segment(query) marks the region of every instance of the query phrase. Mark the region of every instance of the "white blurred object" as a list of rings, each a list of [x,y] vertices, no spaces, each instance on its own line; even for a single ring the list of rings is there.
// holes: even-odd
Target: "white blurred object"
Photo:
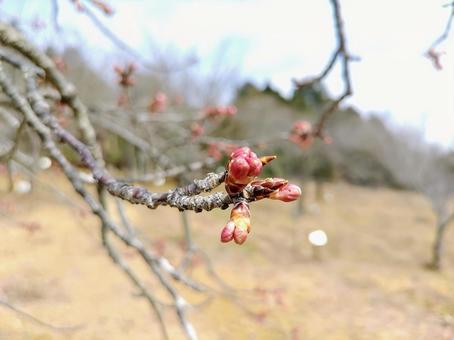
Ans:
[[[308,238],[309,241],[312,245],[317,246],[319,247],[324,246],[327,244],[328,240],[327,234],[322,230],[316,230],[309,233]]]
[[[40,157],[38,161],[38,166],[41,170],[45,170],[50,168],[52,164],[52,162],[50,158],[46,157]]]
[[[92,175],[93,174],[83,172],[79,172],[79,176],[80,178],[83,182],[92,184],[96,182],[95,181]]]
[[[157,178],[157,179],[153,181],[153,184],[157,186],[161,186],[165,184],[166,182],[166,181],[165,177],[161,177]]]
[[[21,194],[25,194],[30,192],[32,187],[31,182],[24,180],[20,180],[14,183],[14,191],[17,193]]]

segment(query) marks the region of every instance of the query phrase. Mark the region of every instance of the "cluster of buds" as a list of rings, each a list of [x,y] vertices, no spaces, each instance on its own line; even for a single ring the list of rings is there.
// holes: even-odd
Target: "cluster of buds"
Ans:
[[[280,178],[267,178],[265,179],[260,179],[252,181],[245,189],[245,195],[249,198],[256,200],[267,198],[275,200],[279,200],[285,202],[291,202],[299,198],[301,194],[301,189],[297,185],[289,183],[287,180]]]
[[[231,197],[240,194],[243,190],[254,178],[260,174],[263,165],[276,158],[275,156],[270,156],[264,157],[263,162],[267,162],[262,164],[262,160],[248,147],[240,147],[231,153],[228,165],[228,171],[225,183],[226,191]]]
[[[114,71],[117,73],[118,77],[118,84],[123,87],[126,88],[133,86],[135,84],[135,80],[133,79],[133,75],[137,68],[135,64],[131,62],[126,65],[126,66],[122,67],[117,65],[114,66]]]
[[[299,198],[301,194],[301,190],[298,186],[288,183],[287,180],[279,178],[256,179],[264,166],[276,158],[276,156],[265,156],[260,158],[248,147],[243,147],[235,150],[231,153],[228,164],[225,182],[225,187],[227,192],[236,202],[231,212],[230,219],[224,227],[221,233],[221,242],[228,242],[233,240],[238,244],[244,243],[251,228],[250,217],[250,210],[247,202],[267,198],[289,202],[293,201]]]
[[[152,98],[149,105],[148,106],[148,111],[152,113],[159,113],[165,111],[167,107],[167,96],[164,92],[158,91]]]
[[[217,143],[212,143],[208,144],[208,148],[207,152],[208,156],[216,160],[220,160],[223,156],[224,155],[228,155],[232,153],[238,146],[234,144],[232,144],[219,142]]]
[[[236,106],[232,105],[229,105],[225,106],[210,106],[206,107],[203,111],[203,116],[206,118],[224,117],[233,116],[237,114],[237,110]]]
[[[221,241],[225,243],[234,240],[238,244],[243,244],[246,240],[251,227],[250,214],[250,209],[248,203],[240,201],[241,202],[236,203],[232,210],[230,215],[230,219],[227,223],[223,229],[221,233]]]
[[[300,148],[305,149],[311,146],[313,142],[314,138],[312,124],[307,121],[296,121],[293,125],[289,136],[289,140],[299,146]]]

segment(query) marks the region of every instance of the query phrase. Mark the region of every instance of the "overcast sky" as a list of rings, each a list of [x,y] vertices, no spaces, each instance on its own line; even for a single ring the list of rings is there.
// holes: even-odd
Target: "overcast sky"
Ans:
[[[114,32],[131,46],[145,55],[151,47],[195,52],[203,64],[209,65],[223,52],[222,61],[230,66],[238,66],[242,76],[259,84],[270,82],[285,95],[291,90],[291,79],[315,75],[323,68],[334,46],[332,15],[328,0],[170,0],[163,1],[129,0],[110,0],[116,15],[104,21]],[[442,6],[449,1],[429,0],[340,0],[341,10],[344,17],[349,49],[351,53],[360,57],[361,61],[352,65],[353,97],[347,102],[365,113],[372,112],[379,113],[395,124],[424,128],[427,139],[448,146],[454,144],[454,32],[438,49],[447,53],[442,58],[443,70],[438,72],[424,55],[425,50],[443,32],[451,9]],[[69,0],[59,0],[60,6],[59,20],[64,29],[77,32],[72,42],[83,40],[85,49],[93,49],[99,55],[111,53],[115,48],[86,18],[75,12]],[[29,20],[38,14],[47,21],[50,11],[49,0],[27,1],[3,0],[0,6],[2,14],[8,13]],[[62,41],[49,26],[36,40],[37,43]],[[338,93],[341,83],[337,69],[326,81],[330,93]]]

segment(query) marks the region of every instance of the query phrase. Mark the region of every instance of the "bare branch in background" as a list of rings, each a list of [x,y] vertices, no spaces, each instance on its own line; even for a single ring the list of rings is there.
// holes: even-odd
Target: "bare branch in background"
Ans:
[[[48,329],[54,332],[63,333],[67,333],[74,332],[81,329],[84,325],[70,326],[57,326],[50,323],[44,321],[28,313],[23,310],[18,308],[12,304],[7,301],[0,299],[0,306],[8,309],[12,311],[21,317],[37,325]]]
[[[131,185],[117,180],[106,169],[102,153],[88,115],[88,111],[77,95],[74,88],[63,76],[48,57],[32,46],[17,32],[7,25],[0,24],[0,42],[16,53],[1,55],[3,61],[20,71],[24,85],[20,87],[11,81],[4,67],[0,67],[0,87],[18,113],[22,114],[23,120],[40,138],[44,149],[59,165],[75,190],[100,220],[103,244],[113,261],[118,265],[151,305],[157,316],[163,336],[167,338],[167,334],[157,300],[146,288],[138,276],[124,260],[109,239],[109,234],[139,254],[142,260],[170,298],[180,324],[188,339],[196,339],[197,335],[187,316],[187,303],[174,286],[172,280],[177,281],[198,292],[207,291],[206,287],[195,282],[174,266],[165,258],[148,250],[139,239],[124,214],[120,216],[125,227],[120,227],[112,218],[106,208],[106,191],[112,195],[134,204],[141,204],[153,209],[165,205],[177,208],[181,211],[192,210],[199,212],[216,208],[226,209],[231,204],[235,205],[231,213],[231,219],[223,230],[221,240],[225,242],[234,239],[236,243],[241,244],[245,241],[250,227],[248,203],[265,198],[277,199],[286,202],[294,200],[302,193],[299,188],[282,179],[254,180],[264,166],[276,157],[270,156],[259,158],[248,148],[237,149],[231,156],[229,163],[229,172],[211,173],[201,180],[192,180],[187,184],[162,193],[151,192],[144,187]],[[39,89],[46,84],[43,80],[48,80],[60,95],[61,100],[69,106],[74,114],[83,142],[64,128],[52,114],[51,106]],[[79,158],[81,162],[90,172],[98,187],[98,198],[94,197],[86,188],[87,182],[81,178],[81,174],[62,151],[57,141],[70,147]],[[202,194],[212,190],[225,182],[227,193],[218,192],[207,196]],[[166,170],[180,173],[185,170],[176,168]],[[249,227],[244,229],[246,219]],[[200,167],[200,163],[191,167]],[[231,237],[227,235],[231,230]]]
[[[451,27],[454,20],[454,2],[451,3],[445,6],[447,6],[451,7],[451,12],[450,14],[444,30],[442,34],[433,42],[429,49],[434,49],[440,44],[447,39],[451,30]]]
[[[442,34],[434,41],[425,54],[426,57],[432,62],[435,69],[439,71],[443,69],[441,61],[441,57],[445,52],[437,50],[437,47],[448,38],[454,18],[454,1],[449,4],[445,5],[451,7],[451,11],[446,25],[444,30]]]
[[[295,81],[296,86],[300,88],[318,84],[324,80],[332,70],[337,61],[340,62],[342,73],[342,78],[344,85],[344,90],[321,114],[312,132],[313,136],[324,139],[324,128],[328,119],[346,98],[352,95],[352,89],[350,73],[350,63],[353,59],[348,50],[346,42],[346,37],[344,29],[344,24],[338,0],[330,0],[333,12],[333,17],[337,46],[324,70],[316,77],[304,82]]]

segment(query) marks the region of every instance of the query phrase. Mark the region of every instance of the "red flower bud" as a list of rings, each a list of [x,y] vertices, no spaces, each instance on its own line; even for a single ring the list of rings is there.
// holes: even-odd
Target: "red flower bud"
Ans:
[[[269,178],[262,180],[256,180],[251,182],[248,186],[245,191],[248,198],[252,198],[256,200],[264,199],[265,198],[269,198],[271,194],[279,190],[288,184],[287,180],[279,178]]]
[[[228,171],[229,169],[229,177],[234,180],[235,183],[247,184],[249,180],[248,173],[249,175],[250,170],[250,166],[248,162],[245,158],[239,157],[230,161]]]
[[[214,143],[210,143],[208,146],[207,154],[216,160],[220,160],[222,158],[222,154],[218,144]]]
[[[289,140],[304,149],[308,148],[312,143],[314,139],[313,133],[313,129],[311,123],[306,121],[296,121],[293,125],[292,129],[289,136]]]
[[[129,87],[134,85],[135,84],[135,80],[133,78],[133,74],[136,70],[137,66],[133,63],[129,63],[126,67],[121,67],[117,65],[114,66],[114,71],[118,74],[119,78],[118,80],[118,84],[123,87]]]
[[[201,136],[204,132],[204,127],[198,123],[196,122],[194,122],[191,126],[190,131],[191,129],[191,135],[193,139],[195,139]]]
[[[431,48],[426,52],[425,56],[431,60],[435,69],[439,71],[443,69],[443,65],[441,63],[441,57],[443,54],[447,54],[444,52],[436,51],[435,49]]]
[[[162,112],[166,110],[167,104],[167,97],[165,93],[161,92],[157,92],[153,98],[152,99],[148,107],[149,112],[154,113]]]
[[[230,219],[223,229],[221,233],[221,242],[228,242],[233,239],[237,244],[241,244],[245,242],[250,231],[250,212],[248,204],[244,202],[238,202],[234,207],[231,212]]]
[[[221,242],[226,243],[226,242],[230,242],[233,239],[234,235],[235,223],[234,225],[233,221],[229,221],[225,226],[222,231],[221,234]]]
[[[228,165],[228,174],[225,182],[227,191],[230,195],[237,194],[242,191],[247,184],[260,174],[262,167],[262,162],[252,150],[248,147],[243,147],[235,150],[231,153]]]
[[[234,235],[233,235],[235,243],[239,244],[240,245],[244,243],[246,241],[248,234],[247,230],[241,227],[236,227],[234,231]]]
[[[279,190],[275,191],[269,195],[270,200],[271,199],[280,200],[284,202],[289,202],[293,201],[297,199],[301,196],[301,190],[297,185],[291,184],[287,184],[279,189]]]
[[[235,150],[230,156],[229,168],[230,170],[230,164],[234,164],[232,169],[234,172],[232,175],[235,180],[239,183],[241,183],[247,180],[247,184],[251,179],[248,180],[244,177],[253,177],[258,176],[262,168],[262,162],[252,150],[248,147],[243,147]]]
[[[241,156],[246,157],[252,152],[250,148],[248,147],[240,147],[236,149],[230,154],[230,158],[232,159]]]

